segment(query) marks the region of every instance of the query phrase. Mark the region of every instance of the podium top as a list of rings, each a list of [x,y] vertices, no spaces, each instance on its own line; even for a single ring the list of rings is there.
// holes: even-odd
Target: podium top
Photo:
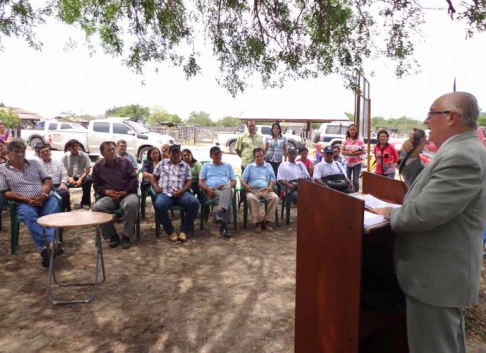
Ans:
[[[113,215],[101,212],[71,211],[73,212],[65,212],[48,215],[39,218],[37,221],[38,224],[44,227],[67,228],[73,228],[87,226],[95,226],[109,222],[113,220]]]

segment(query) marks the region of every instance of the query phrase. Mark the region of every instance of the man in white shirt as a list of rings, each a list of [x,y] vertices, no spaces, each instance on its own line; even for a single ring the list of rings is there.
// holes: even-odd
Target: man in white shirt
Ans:
[[[296,161],[297,152],[296,148],[291,146],[287,150],[287,161],[281,163],[278,169],[277,178],[278,183],[285,187],[286,192],[292,197],[293,204],[297,204],[298,195],[297,192],[297,185],[298,179],[309,179],[310,176],[304,164],[300,161]]]
[[[341,164],[341,163],[334,161],[333,156],[333,149],[331,146],[327,146],[324,150],[324,160],[317,164],[314,170],[313,177],[316,183],[323,185],[328,186],[322,179],[322,178],[333,175],[338,175],[342,174],[348,184],[348,191],[354,191],[354,187],[350,180],[346,176],[346,172]]]
[[[53,190],[57,192],[62,199],[62,210],[71,211],[70,198],[70,194],[68,186],[68,173],[66,169],[61,161],[53,160],[51,152],[49,145],[41,145],[36,146],[35,148],[38,159],[45,172],[52,178]]]

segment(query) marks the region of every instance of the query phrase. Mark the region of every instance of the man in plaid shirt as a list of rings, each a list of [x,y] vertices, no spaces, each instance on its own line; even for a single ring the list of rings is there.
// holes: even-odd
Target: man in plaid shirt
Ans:
[[[152,185],[158,194],[154,206],[156,214],[170,240],[175,242],[179,239],[183,242],[187,240],[187,235],[191,230],[199,208],[199,200],[188,192],[192,183],[191,169],[185,162],[181,161],[180,145],[175,144],[170,146],[169,151],[169,159],[163,159],[156,167],[152,175]],[[186,214],[184,220],[181,225],[179,234],[176,233],[168,215],[168,209],[174,205],[178,205],[183,207]]]

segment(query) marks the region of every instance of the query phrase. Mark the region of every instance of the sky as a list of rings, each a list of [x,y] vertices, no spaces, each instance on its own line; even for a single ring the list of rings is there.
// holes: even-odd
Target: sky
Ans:
[[[160,106],[184,119],[193,111],[205,111],[215,120],[228,116],[279,119],[293,118],[320,119],[345,118],[344,112],[354,112],[354,94],[343,87],[343,80],[337,75],[297,81],[287,81],[284,88],[264,89],[258,77],[254,77],[246,91],[234,98],[216,83],[217,63],[211,56],[211,48],[202,48],[202,74],[187,81],[181,68],[159,66],[159,72],[155,73],[152,67],[147,67],[144,76],[137,75],[124,66],[119,59],[102,53],[100,47],[92,57],[82,40],[82,33],[76,29],[51,20],[46,25],[38,28],[37,38],[45,44],[41,52],[31,49],[23,40],[3,37],[4,52],[0,52],[0,102],[37,113],[46,118],[51,118],[65,112],[72,112],[76,114],[102,115],[108,108],[132,104],[147,106]],[[424,38],[417,38],[415,58],[421,64],[421,73],[398,79],[394,76],[393,62],[381,60],[367,62],[365,68],[370,85],[372,105],[371,115],[392,118],[406,116],[422,120],[434,100],[442,94],[452,91],[454,77],[457,81],[457,90],[472,92],[478,99],[479,105],[486,110],[485,68],[486,48],[486,34],[480,34],[466,41],[462,24],[451,21],[445,12],[435,11],[426,17],[427,22],[422,28]],[[74,50],[63,50],[70,37],[79,42]]]

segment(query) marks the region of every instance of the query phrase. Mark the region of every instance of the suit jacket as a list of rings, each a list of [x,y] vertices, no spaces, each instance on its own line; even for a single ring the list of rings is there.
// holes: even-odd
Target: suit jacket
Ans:
[[[408,295],[427,304],[446,307],[461,307],[477,304],[482,258],[482,236],[486,221],[486,151],[478,139],[474,129],[456,135],[442,145],[431,163],[424,168],[420,159],[411,162],[404,170],[405,181],[411,185],[404,199],[403,206],[391,212],[391,228],[397,235],[395,245],[395,268],[401,288]]]

